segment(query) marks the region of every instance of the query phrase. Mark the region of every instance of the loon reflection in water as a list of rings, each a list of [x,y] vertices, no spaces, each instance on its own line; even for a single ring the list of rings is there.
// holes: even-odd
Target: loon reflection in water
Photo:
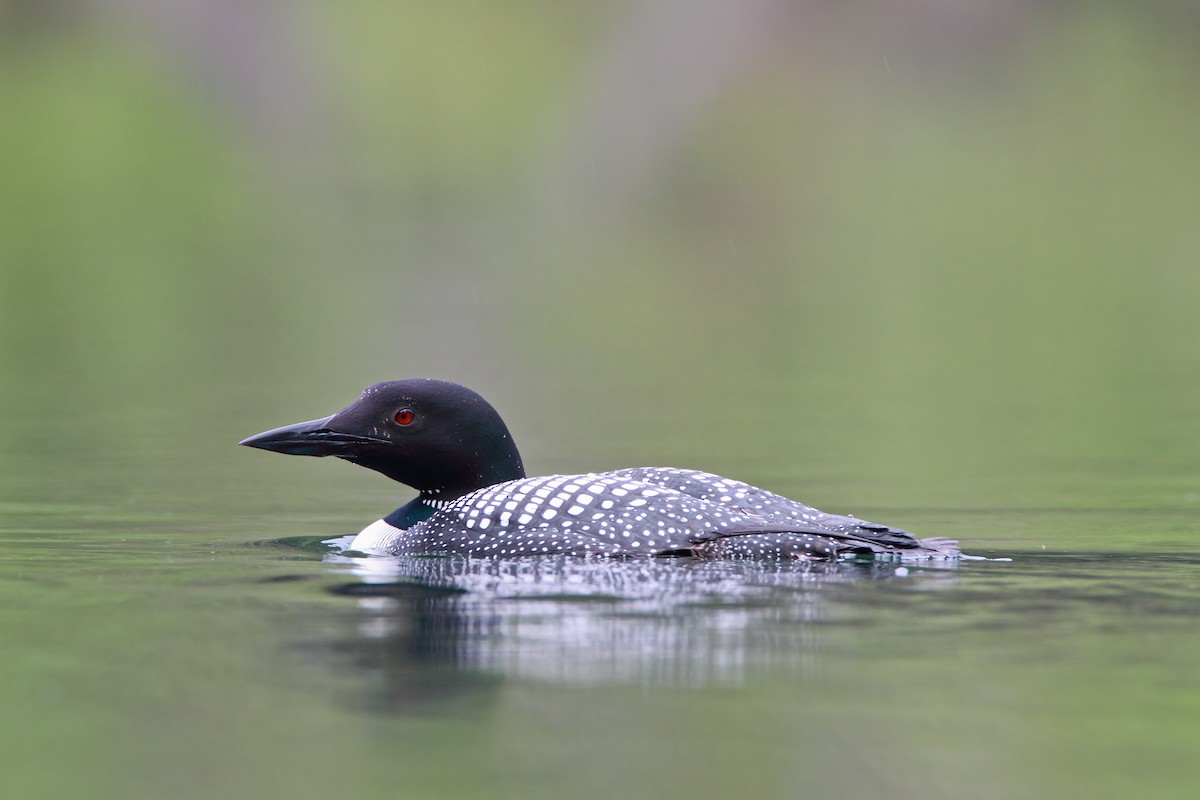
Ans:
[[[356,596],[361,615],[353,638],[330,649],[353,654],[357,664],[385,676],[393,707],[428,701],[431,681],[439,695],[479,687],[481,678],[528,679],[572,684],[739,685],[756,669],[774,665],[804,671],[812,667],[830,627],[845,619],[854,587],[865,582],[897,584],[896,592],[953,581],[959,560],[909,564],[857,561],[769,562],[747,560],[657,559],[586,559],[564,556],[500,559],[406,556],[392,558],[354,557],[331,552],[325,559],[351,572],[358,580],[331,587],[334,592]]]

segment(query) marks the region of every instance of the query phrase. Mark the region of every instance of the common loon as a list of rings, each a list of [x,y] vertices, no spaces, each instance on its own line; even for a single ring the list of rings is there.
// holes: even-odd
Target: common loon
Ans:
[[[452,554],[507,557],[552,554],[787,559],[835,558],[852,554],[889,554],[918,557],[958,557],[957,542],[943,538],[917,539],[908,532],[847,516],[832,515],[749,484],[705,472],[665,467],[632,468],[598,473],[527,477],[515,442],[497,411],[477,393],[459,384],[429,379],[410,379],[370,385],[357,401],[329,417],[278,428],[245,439],[239,444],[288,454],[338,457],[371,469],[418,490],[419,496],[363,530],[350,545],[355,550],[393,555]]]

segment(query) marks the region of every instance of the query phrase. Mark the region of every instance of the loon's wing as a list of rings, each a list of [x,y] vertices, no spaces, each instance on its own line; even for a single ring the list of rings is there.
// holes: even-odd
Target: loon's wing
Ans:
[[[796,520],[774,519],[717,499],[711,500],[625,474],[604,473],[579,475],[555,475],[520,479],[480,489],[442,505],[432,516],[401,533],[388,549],[397,555],[412,552],[438,552],[501,556],[547,554],[650,555],[678,554],[831,557],[849,551],[867,552],[888,549],[886,544],[866,542],[861,534],[839,532]]]
[[[625,477],[678,491],[696,498],[736,508],[767,520],[770,524],[769,530],[726,532],[727,536],[740,536],[787,531],[826,535],[852,543],[861,542],[877,553],[891,549],[919,549],[949,555],[958,553],[955,540],[938,537],[919,539],[905,530],[848,516],[827,513],[805,504],[749,484],[706,472],[666,467],[643,467],[618,470],[608,474]]]
[[[811,525],[774,521],[734,506],[701,498],[671,488],[612,473],[576,475],[555,475],[520,479],[483,488],[442,505],[431,517],[407,530],[389,549],[399,554],[411,547],[426,552],[449,552],[479,555],[556,554],[609,554],[638,555],[681,554],[696,550],[699,545],[725,537],[768,531],[784,531],[812,542],[812,554],[829,555],[830,538],[827,531]]]

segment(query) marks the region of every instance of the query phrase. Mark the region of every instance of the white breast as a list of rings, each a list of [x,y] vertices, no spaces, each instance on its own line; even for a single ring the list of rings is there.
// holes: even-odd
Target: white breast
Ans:
[[[380,519],[363,529],[352,541],[349,549],[365,552],[386,553],[388,546],[395,541],[401,532],[401,530]]]

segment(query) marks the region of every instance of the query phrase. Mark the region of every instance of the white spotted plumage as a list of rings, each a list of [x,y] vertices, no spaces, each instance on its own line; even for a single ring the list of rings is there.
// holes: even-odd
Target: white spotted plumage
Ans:
[[[523,478],[482,488],[450,501],[430,503],[436,510],[428,519],[403,530],[394,527],[382,540],[376,523],[359,536],[371,533],[371,543],[355,541],[355,548],[381,550],[394,554],[447,553],[487,556],[512,556],[536,553],[614,555],[689,554],[728,557],[831,557],[843,552],[887,550],[889,544],[918,548],[920,544],[905,532],[823,512],[757,487],[704,472],[671,468],[633,468],[604,473]],[[585,514],[596,506],[604,510]]]

